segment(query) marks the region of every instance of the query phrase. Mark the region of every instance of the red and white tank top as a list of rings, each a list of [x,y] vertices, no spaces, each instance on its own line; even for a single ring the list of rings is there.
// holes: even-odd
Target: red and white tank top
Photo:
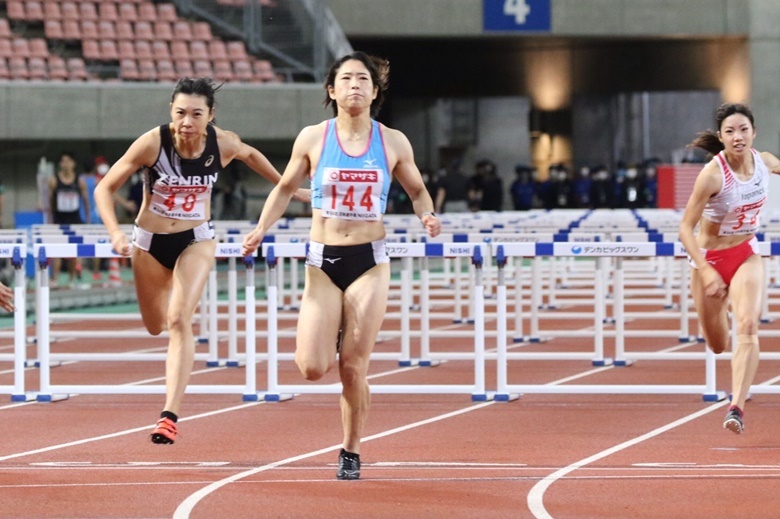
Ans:
[[[751,149],[754,161],[754,173],[750,179],[742,181],[731,171],[723,151],[714,158],[718,163],[722,177],[722,189],[708,201],[703,211],[702,216],[711,222],[720,223],[719,236],[755,234],[760,229],[759,213],[766,200],[769,184],[769,170],[760,155],[755,149]]]

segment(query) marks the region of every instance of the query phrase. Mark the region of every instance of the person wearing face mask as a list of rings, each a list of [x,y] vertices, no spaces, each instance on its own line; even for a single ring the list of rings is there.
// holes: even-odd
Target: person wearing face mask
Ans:
[[[758,249],[756,234],[760,227],[760,212],[767,200],[770,174],[780,174],[780,159],[767,152],[759,152],[752,147],[756,133],[753,114],[747,104],[722,104],[716,112],[717,132],[707,131],[700,133],[689,146],[704,149],[713,156],[698,175],[680,224],[679,237],[688,254],[692,273],[691,290],[703,335],[709,348],[717,354],[727,349],[731,341],[728,310],[730,303],[736,329],[736,344],[732,346],[732,398],[722,427],[739,434],[744,431],[744,407],[759,364],[759,349],[758,330],[764,288],[764,265]]]

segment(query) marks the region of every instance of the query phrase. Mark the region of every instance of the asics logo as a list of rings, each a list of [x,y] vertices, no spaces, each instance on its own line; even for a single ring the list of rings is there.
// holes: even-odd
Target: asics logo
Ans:
[[[336,264],[334,263],[343,258],[338,257],[340,258],[324,258],[322,259],[331,263],[332,264]]]
[[[204,167],[208,167],[209,166],[213,163],[214,159],[214,155],[210,155],[206,161],[204,165]]]

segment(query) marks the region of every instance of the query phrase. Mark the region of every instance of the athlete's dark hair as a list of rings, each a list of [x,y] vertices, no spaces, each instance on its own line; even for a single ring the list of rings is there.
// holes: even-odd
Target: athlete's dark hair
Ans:
[[[749,119],[751,126],[755,127],[753,114],[749,106],[739,103],[723,103],[717,110],[715,116],[716,125],[719,131],[724,120],[728,117],[737,113],[745,116]],[[713,155],[715,155],[724,149],[724,145],[720,140],[717,133],[710,130],[708,130],[698,134],[694,140],[687,147],[697,147],[705,150]]]
[[[222,84],[216,85],[212,79],[207,77],[195,78],[183,77],[175,84],[171,98],[172,103],[178,94],[197,95],[205,98],[210,111],[214,109],[215,101],[215,92],[221,88]]]
[[[326,95],[323,104],[325,107],[332,105],[333,113],[335,117],[338,113],[338,107],[336,101],[331,99],[328,93],[328,88],[334,86],[336,75],[339,69],[346,61],[353,60],[361,61],[367,68],[371,77],[373,85],[378,89],[377,97],[373,101],[371,107],[371,117],[376,117],[384,101],[384,96],[389,84],[389,61],[365,53],[360,51],[356,51],[344,56],[333,63],[327,74],[324,86],[326,91]]]

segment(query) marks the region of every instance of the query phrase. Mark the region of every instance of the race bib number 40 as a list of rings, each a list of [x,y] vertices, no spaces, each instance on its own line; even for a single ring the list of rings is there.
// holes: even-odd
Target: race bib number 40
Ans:
[[[350,220],[381,220],[381,201],[380,196],[383,191],[383,184],[384,176],[382,170],[366,169],[352,169],[326,168],[323,173],[322,191],[323,195],[322,214],[326,217]]]
[[[190,220],[200,220],[205,219],[206,206],[205,202],[208,195],[208,186],[156,186],[152,201],[151,207],[152,211],[163,216],[170,218]]]

